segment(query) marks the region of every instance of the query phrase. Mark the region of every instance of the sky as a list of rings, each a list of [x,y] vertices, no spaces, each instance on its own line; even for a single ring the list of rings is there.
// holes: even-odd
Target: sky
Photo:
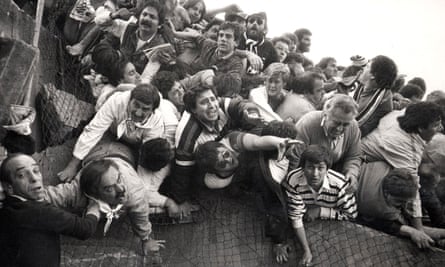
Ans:
[[[350,62],[349,57],[358,54],[370,59],[378,55],[385,55],[393,59],[398,66],[400,74],[405,74],[408,80],[417,76],[425,79],[427,86],[427,91],[440,90],[445,91],[445,29],[445,0],[308,0],[304,1],[292,0],[205,0],[208,9],[218,8],[235,2],[247,14],[265,11],[268,17],[268,37],[272,38],[286,32],[293,32],[299,28],[308,28],[313,33],[311,51],[306,55],[316,63],[323,57],[332,56],[336,59],[339,65],[347,66]]]

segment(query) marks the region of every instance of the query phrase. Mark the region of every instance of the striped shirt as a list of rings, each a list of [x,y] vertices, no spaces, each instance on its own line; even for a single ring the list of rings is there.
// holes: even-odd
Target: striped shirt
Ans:
[[[354,195],[346,193],[346,189],[349,184],[345,179],[344,175],[329,169],[320,189],[317,193],[308,183],[302,168],[298,168],[290,172],[282,184],[285,190],[287,196],[288,214],[294,228],[299,228],[303,227],[303,217],[306,211],[306,205],[312,205],[321,206],[320,215],[321,219],[345,220],[350,220],[357,217],[357,207]]]

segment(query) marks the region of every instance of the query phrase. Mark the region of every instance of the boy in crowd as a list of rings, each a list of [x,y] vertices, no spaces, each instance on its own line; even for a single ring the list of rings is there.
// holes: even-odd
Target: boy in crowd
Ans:
[[[346,192],[349,184],[344,175],[329,169],[332,162],[328,150],[318,145],[311,145],[301,154],[300,167],[290,172],[282,184],[287,195],[288,215],[296,235],[303,248],[304,252],[301,262],[304,266],[311,264],[312,260],[312,254],[307,239],[303,223],[303,219],[310,222],[316,219],[341,220],[354,220],[357,216],[357,208],[355,198],[353,194]],[[281,255],[286,257],[287,261],[287,255]]]

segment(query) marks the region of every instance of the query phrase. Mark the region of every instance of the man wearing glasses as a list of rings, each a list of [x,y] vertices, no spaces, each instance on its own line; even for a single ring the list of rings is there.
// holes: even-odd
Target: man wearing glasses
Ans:
[[[246,22],[246,32],[242,36],[238,49],[242,50],[246,50],[254,53],[260,57],[263,61],[263,71],[270,64],[274,62],[279,62],[279,57],[273,46],[272,42],[266,39],[267,29],[267,18],[266,13],[260,12],[248,16]]]
[[[349,183],[348,193],[355,191],[357,187],[357,179],[360,170],[362,153],[360,140],[361,136],[357,121],[355,119],[357,113],[357,105],[350,96],[337,94],[325,104],[322,111],[313,111],[305,114],[296,124],[297,134],[297,138],[309,145],[316,144],[330,149],[333,165],[333,169],[343,174]],[[298,161],[302,151],[296,151],[296,156]],[[297,167],[298,162],[292,162],[292,166]]]

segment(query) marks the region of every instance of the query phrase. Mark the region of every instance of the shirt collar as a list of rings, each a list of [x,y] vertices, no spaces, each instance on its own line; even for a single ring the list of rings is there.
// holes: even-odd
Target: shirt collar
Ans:
[[[325,123],[326,125],[326,116],[324,115],[322,115],[322,119],[320,125],[322,128],[325,135],[328,139],[332,139],[332,141],[340,140],[342,137],[343,139],[344,133],[337,137],[333,138],[329,137],[327,129]]]
[[[10,196],[18,199],[23,202],[25,202],[29,200],[21,196],[17,195],[10,195]]]
[[[321,186],[319,190],[318,191],[318,192],[313,189],[311,185],[307,182],[307,178],[305,177],[306,182],[309,187],[310,187],[313,192],[319,193],[323,191],[323,189],[325,190],[330,189],[330,187],[327,177],[327,173],[326,175],[323,179],[322,185]]]

